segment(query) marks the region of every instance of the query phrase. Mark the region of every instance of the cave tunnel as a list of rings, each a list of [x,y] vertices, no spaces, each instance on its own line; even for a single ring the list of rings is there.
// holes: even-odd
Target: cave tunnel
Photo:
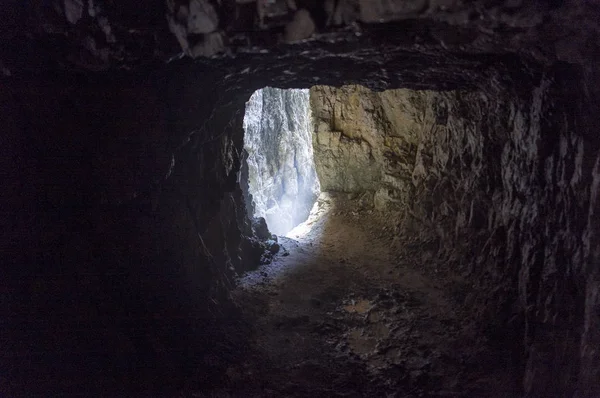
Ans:
[[[0,10],[0,76],[2,275],[0,294],[1,396],[380,397],[600,397],[600,262],[598,193],[600,188],[599,9],[590,2],[407,0],[269,1],[157,0],[146,3],[66,0],[27,2],[10,0]],[[266,108],[279,112],[262,118]]]

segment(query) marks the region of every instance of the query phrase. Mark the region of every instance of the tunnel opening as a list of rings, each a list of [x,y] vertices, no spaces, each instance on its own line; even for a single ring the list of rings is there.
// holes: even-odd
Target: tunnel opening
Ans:
[[[330,378],[342,378],[341,373],[363,372],[381,375],[402,364],[404,375],[387,380],[396,388],[416,388],[452,390],[453,369],[461,368],[466,376],[463,390],[476,397],[483,391],[498,391],[498,396],[518,396],[523,388],[518,377],[529,365],[518,340],[526,331],[527,323],[517,309],[519,298],[513,287],[505,285],[500,274],[488,274],[488,269],[501,269],[512,262],[523,261],[533,269],[541,264],[529,263],[531,246],[516,244],[517,238],[544,244],[535,229],[545,221],[533,215],[538,209],[535,198],[526,199],[521,190],[537,190],[538,159],[554,156],[537,142],[554,142],[549,126],[557,120],[546,116],[557,106],[545,98],[555,98],[560,88],[551,86],[551,78],[537,75],[523,80],[518,88],[511,84],[445,90],[393,89],[378,91],[362,85],[312,86],[308,91],[311,112],[314,162],[322,193],[317,202],[320,220],[314,220],[312,233],[304,236],[290,235],[297,241],[279,240],[289,256],[277,258],[246,276],[241,283],[242,288],[272,301],[275,308],[255,322],[261,325],[275,325],[256,340],[265,356],[279,357],[291,363],[302,363],[307,351],[321,352],[311,365]],[[349,362],[327,370],[321,365],[332,357],[347,359],[354,356],[361,359],[360,366]],[[482,391],[468,379],[488,378]],[[506,229],[513,238],[511,253],[506,248]],[[284,383],[285,376],[274,370],[269,377]],[[428,376],[444,381],[435,387],[428,384]],[[531,226],[526,230],[511,230],[516,223]],[[413,334],[403,328],[409,322],[419,331]],[[519,209],[508,217],[506,208]],[[466,358],[463,365],[454,361],[459,357]],[[252,313],[261,312],[249,304]],[[451,336],[450,329],[461,332]]]
[[[277,235],[284,235],[307,219],[320,191],[320,186],[314,164],[312,123],[309,99],[309,91],[305,89],[282,89],[268,87],[255,91],[246,104],[243,124],[244,136],[245,166],[248,172],[248,197],[247,206],[252,216],[264,218],[270,231]]]

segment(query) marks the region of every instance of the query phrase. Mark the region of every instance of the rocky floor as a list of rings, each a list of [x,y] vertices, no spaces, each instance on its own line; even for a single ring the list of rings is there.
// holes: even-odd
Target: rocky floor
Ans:
[[[254,330],[250,352],[240,363],[232,364],[227,371],[226,385],[196,396],[231,397],[427,397],[495,397],[518,396],[517,378],[505,355],[488,349],[483,338],[479,338],[467,323],[460,307],[444,290],[444,280],[426,274],[424,265],[407,259],[399,261],[392,251],[391,238],[380,227],[373,212],[351,210],[346,204],[341,208],[330,198],[322,197],[306,225],[287,234],[292,238],[279,238],[283,248],[275,261],[243,277],[234,296]]]

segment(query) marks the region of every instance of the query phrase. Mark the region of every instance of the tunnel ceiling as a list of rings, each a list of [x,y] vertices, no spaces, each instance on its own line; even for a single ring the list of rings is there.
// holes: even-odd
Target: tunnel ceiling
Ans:
[[[309,15],[299,15],[290,10],[267,20],[261,29],[253,16],[255,6],[246,2],[197,0],[153,0],[142,7],[136,1],[62,0],[29,3],[13,0],[0,11],[4,23],[1,30],[0,60],[4,76],[63,70],[93,71],[155,69],[162,65],[188,63],[194,57],[199,68],[217,69],[225,87],[235,89],[248,83],[248,77],[252,76],[254,86],[262,86],[262,79],[281,86],[307,87],[316,84],[362,83],[376,89],[399,87],[442,89],[465,88],[518,69],[530,73],[513,55],[539,63],[551,63],[557,60],[580,64],[593,53],[597,53],[598,29],[596,22],[599,10],[588,2],[572,1],[461,1],[457,0],[365,1],[342,0],[335,2],[297,1],[297,8],[309,9]]]

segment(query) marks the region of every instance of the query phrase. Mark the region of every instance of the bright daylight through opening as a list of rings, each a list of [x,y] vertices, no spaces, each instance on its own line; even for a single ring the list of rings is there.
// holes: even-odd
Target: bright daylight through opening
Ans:
[[[309,97],[309,89],[280,89],[267,87],[256,91],[247,103],[244,121],[244,147],[247,152],[248,178],[249,185],[248,190],[252,197],[253,217],[264,217],[271,232],[278,235],[284,235],[307,219],[320,191],[319,182],[315,168],[313,155],[312,126]]]

